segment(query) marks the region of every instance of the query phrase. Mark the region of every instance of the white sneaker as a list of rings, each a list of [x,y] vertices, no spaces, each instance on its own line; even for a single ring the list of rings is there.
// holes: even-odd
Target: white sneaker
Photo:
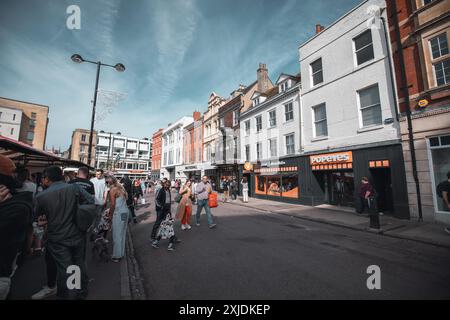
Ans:
[[[30,298],[33,300],[39,300],[52,296],[56,295],[57,291],[56,285],[54,288],[49,288],[48,286],[44,286],[42,290],[35,294]]]
[[[186,229],[190,230],[191,228],[192,227],[188,224],[185,225]]]
[[[181,230],[186,230],[187,229],[185,225],[183,223],[181,226]]]

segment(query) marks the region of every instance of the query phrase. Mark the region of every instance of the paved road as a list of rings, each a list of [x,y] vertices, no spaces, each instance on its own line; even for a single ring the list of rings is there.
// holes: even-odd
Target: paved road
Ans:
[[[166,243],[162,242],[159,249],[152,248],[149,241],[150,232],[155,217],[153,205],[141,210],[140,224],[133,226],[132,231],[136,257],[140,265],[148,299],[362,299],[450,299],[450,250],[407,240],[395,239],[314,222],[301,220],[273,213],[266,213],[228,204],[221,204],[214,212],[218,228],[211,230],[206,225],[206,215],[202,214],[202,225],[197,228],[192,220],[193,228],[189,231],[180,231],[178,222],[176,230],[182,242],[173,253],[166,250]],[[381,269],[381,290],[368,290],[366,286],[367,275],[366,270],[369,265],[378,265]]]

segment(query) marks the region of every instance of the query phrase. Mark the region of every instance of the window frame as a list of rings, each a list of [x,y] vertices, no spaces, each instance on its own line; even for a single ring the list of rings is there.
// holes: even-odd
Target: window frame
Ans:
[[[245,136],[250,136],[251,130],[251,123],[250,119],[249,119],[244,122],[244,130]],[[248,125],[248,129],[247,127]]]
[[[268,128],[273,128],[277,127],[277,119],[276,108],[275,108],[273,109],[272,109],[267,112],[268,116]],[[271,118],[271,114],[274,114],[274,119]],[[274,120],[274,124],[272,126],[271,120]]]
[[[278,157],[278,140],[275,136],[275,138],[272,138],[268,139],[268,158],[274,158]],[[275,144],[275,154],[272,153],[272,142],[276,143]]]
[[[321,103],[311,107],[313,115],[312,119],[313,121],[313,137],[316,138],[323,138],[328,137],[328,129],[327,114],[326,103],[324,102],[322,103]],[[318,122],[322,122],[325,121],[326,123],[326,133],[327,134],[318,136],[317,133],[317,129],[316,127]],[[323,119],[317,120],[316,117],[315,109],[322,106],[324,106],[325,110],[325,118]]]
[[[256,125],[256,133],[258,133],[262,131],[262,115],[259,115],[255,117]],[[258,126],[258,119],[260,119],[259,124],[261,126]]]
[[[294,114],[293,101],[289,101],[291,102],[288,102],[284,104],[283,103],[284,109],[284,116],[285,114],[284,120],[285,120],[284,122],[286,123],[294,120]],[[291,111],[287,112],[286,111],[286,107],[288,106],[291,105]],[[292,113],[292,117],[291,119],[287,119],[287,114],[289,114]]]
[[[283,135],[285,136],[285,151],[286,155],[294,155],[295,153],[295,132],[292,132],[288,134]],[[290,143],[288,146],[288,138],[291,137],[292,137],[293,143],[292,145]],[[293,148],[292,153],[290,153],[288,152],[290,145]]]
[[[448,136],[448,134],[441,134],[443,135],[432,136],[426,137],[428,160],[429,167],[431,179],[432,188],[433,204],[433,208],[435,212],[435,213],[444,214],[450,215],[450,211],[443,211],[439,210],[438,202],[439,197],[436,193],[436,189],[437,185],[441,182],[436,181],[433,163],[433,157],[432,150],[445,149],[450,149],[450,145],[446,145],[432,146],[430,144],[430,140],[437,137],[440,140],[441,137]]]
[[[256,160],[259,161],[263,158],[263,145],[261,141],[256,143]]]
[[[439,62],[432,63],[434,76],[435,83],[436,87],[445,86],[450,84],[450,78],[448,82],[445,75],[444,61],[445,62],[447,62],[447,60],[450,64],[450,56],[449,58],[438,61]],[[440,84],[439,85],[436,71],[436,67],[437,65],[441,65],[443,66],[442,70],[443,74],[444,83]]]
[[[359,124],[360,129],[375,127],[383,125],[383,112],[381,104],[381,99],[380,94],[379,83],[375,83],[369,86],[356,90],[357,96],[357,101],[359,117]],[[360,95],[361,91],[369,90],[370,89],[375,88],[373,87],[377,87],[379,101],[378,104],[373,104],[362,108]],[[367,110],[367,109],[376,107],[377,105],[379,106],[381,117],[380,123],[367,125],[364,125],[363,112],[363,110]]]
[[[355,67],[359,67],[364,65],[374,60],[375,58],[375,52],[374,48],[373,37],[371,29],[367,29],[352,38],[353,45],[354,59]],[[358,62],[358,52],[359,52],[369,47],[370,45],[372,48],[372,58],[363,62],[359,63]],[[363,36],[366,32],[370,34],[371,40],[370,44],[368,44],[358,49],[356,47],[356,39]]]
[[[449,49],[447,33],[445,30],[444,32],[437,35],[429,39],[428,42],[430,53],[431,60],[434,60],[439,59],[449,54]],[[441,37],[444,36],[447,43],[447,53],[443,54],[441,52],[441,43],[439,40],[440,36]],[[440,56],[436,57],[433,56],[432,43],[430,43],[434,40],[437,40],[439,55]]]
[[[320,84],[324,82],[323,69],[323,64],[322,57],[320,57],[318,58],[309,64],[310,68],[310,71],[311,85],[312,83],[311,87],[315,87]],[[316,83],[314,83],[314,75],[315,75],[320,72],[321,72],[322,76],[322,80],[320,82]],[[321,66],[319,70],[315,72],[313,72],[313,64],[317,62],[320,61]]]

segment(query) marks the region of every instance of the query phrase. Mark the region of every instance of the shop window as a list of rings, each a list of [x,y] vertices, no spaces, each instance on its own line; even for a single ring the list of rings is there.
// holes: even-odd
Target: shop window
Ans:
[[[281,196],[281,189],[280,176],[268,176],[266,177],[267,195],[274,196]]]
[[[260,194],[265,195],[266,193],[266,188],[265,177],[263,176],[256,176],[256,185],[255,192],[256,194]]]
[[[290,198],[298,198],[298,176],[295,174],[290,175],[282,176],[281,192],[281,196],[283,197]]]
[[[429,140],[430,157],[429,159],[432,172],[431,172],[433,179],[433,191],[435,202],[435,210],[441,212],[445,212],[450,214],[450,211],[443,199],[436,191],[436,187],[441,183],[447,181],[447,173],[450,172],[450,135],[442,136],[431,138]]]

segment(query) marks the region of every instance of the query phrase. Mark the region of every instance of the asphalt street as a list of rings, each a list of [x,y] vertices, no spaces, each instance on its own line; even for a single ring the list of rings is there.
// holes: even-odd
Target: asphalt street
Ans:
[[[136,257],[139,263],[148,299],[191,299],[195,300],[262,299],[450,299],[450,250],[409,240],[397,239],[299,219],[274,213],[263,212],[248,208],[221,203],[213,212],[217,228],[209,229],[203,211],[200,227],[196,227],[193,217],[190,231],[181,231],[179,222],[176,223],[176,233],[182,241],[173,252],[166,251],[167,241],[162,241],[159,249],[152,248],[149,238],[155,215],[153,201],[140,210],[140,223],[131,227]],[[381,273],[381,290],[369,290],[366,283],[369,276],[366,269],[372,265],[380,266]]]

